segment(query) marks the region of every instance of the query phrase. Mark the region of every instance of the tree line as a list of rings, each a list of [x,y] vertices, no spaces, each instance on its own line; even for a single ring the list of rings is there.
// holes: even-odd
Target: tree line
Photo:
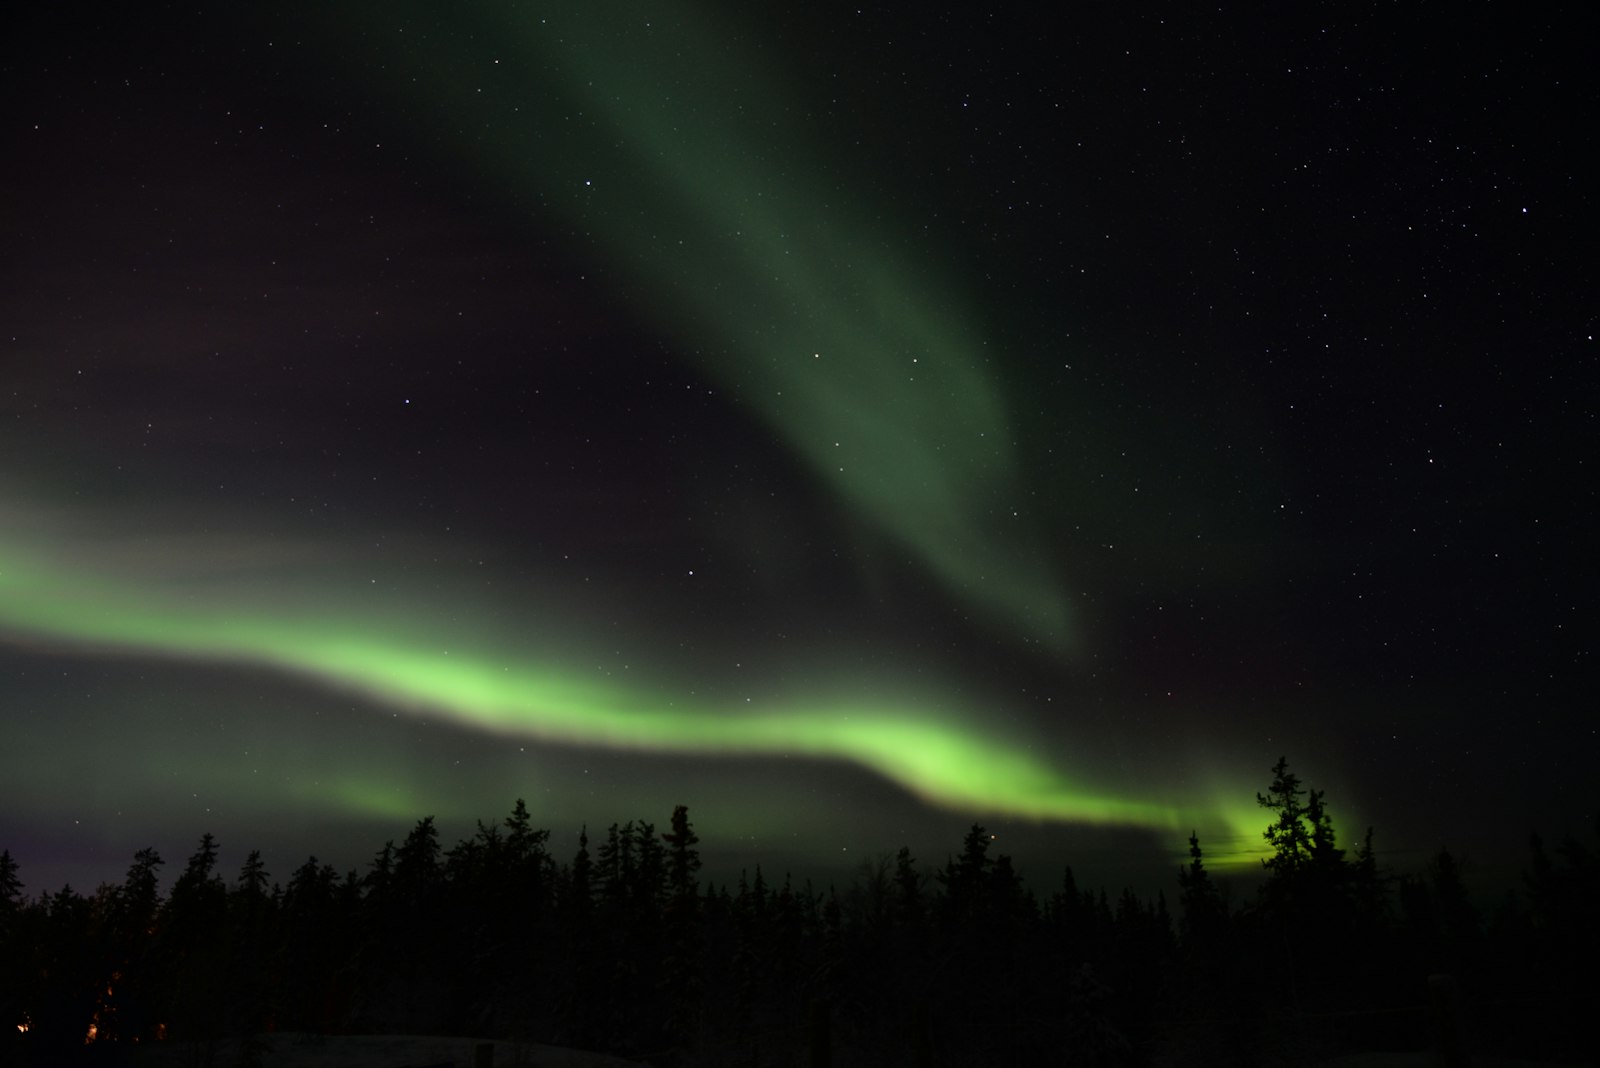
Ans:
[[[1378,865],[1370,828],[1354,852],[1342,846],[1327,804],[1280,760],[1258,801],[1266,818],[1264,876],[1252,898],[1235,902],[1215,878],[1194,835],[1173,900],[1080,888],[1069,866],[1046,893],[1032,891],[979,825],[939,867],[922,864],[905,848],[867,862],[844,889],[773,879],[757,865],[732,884],[701,885],[697,835],[682,805],[662,830],[642,819],[616,825],[559,859],[520,799],[507,817],[444,849],[431,816],[346,874],[311,857],[278,885],[254,851],[230,880],[217,870],[218,843],[206,833],[163,898],[159,891],[163,857],[141,849],[120,884],[23,897],[17,862],[0,852],[0,1064],[130,1063],[150,1043],[192,1043],[197,1063],[251,1062],[258,1036],[275,1032],[444,1034],[517,1039],[614,1052],[660,1064],[1002,1065],[1067,1061],[1084,1065],[1302,1063],[1348,1051],[1471,1044],[1475,1050],[1578,1059],[1591,1054],[1600,844],[1568,840],[1550,852],[1534,837],[1522,887],[1486,910],[1474,905],[1460,859],[1442,849],[1423,871],[1398,875]]]

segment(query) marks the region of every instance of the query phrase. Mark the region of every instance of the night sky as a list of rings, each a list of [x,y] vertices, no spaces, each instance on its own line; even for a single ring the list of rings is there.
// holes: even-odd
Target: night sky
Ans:
[[[882,849],[941,863],[975,820],[1040,884],[1072,862],[1082,883],[1168,877],[1196,829],[1215,864],[1254,865],[1265,817],[1253,802],[1280,754],[1326,797],[1348,846],[1372,823],[1382,861],[1405,868],[1445,844],[1488,867],[1520,861],[1527,834],[1584,830],[1596,812],[1594,469],[1597,399],[1594,87],[1579,14],[1481,4],[1467,17],[1352,4],[1258,12],[1050,5],[384,4],[41,6],[5,34],[0,224],[0,833],[30,893],[116,880],[147,844],[178,866],[208,830],[230,875],[253,847],[280,881],[310,853],[347,870],[432,813],[447,845],[523,798],[566,860],[579,830],[690,806],[714,880],[755,865],[836,879]]]

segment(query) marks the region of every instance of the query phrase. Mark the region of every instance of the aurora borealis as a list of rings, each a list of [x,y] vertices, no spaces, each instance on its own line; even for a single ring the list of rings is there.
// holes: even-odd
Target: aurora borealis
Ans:
[[[522,653],[487,661],[469,649],[453,657],[441,634],[430,648],[386,637],[381,619],[350,620],[331,625],[316,619],[266,619],[234,609],[206,612],[164,606],[153,594],[142,597],[118,591],[103,576],[76,577],[30,560],[8,566],[4,576],[5,622],[19,632],[147,654],[259,664],[361,692],[388,706],[427,708],[479,730],[558,742],[710,753],[787,754],[858,762],[938,804],[978,806],[1039,818],[1178,827],[1176,812],[1158,805],[1084,796],[1047,765],[1008,740],[943,723],[936,707],[886,708],[878,702],[811,709],[712,711],[702,707],[678,711],[669,702],[572,678],[556,669],[533,668]]]
[[[85,32],[43,11],[9,50],[0,415],[0,836],[31,885],[110,878],[145,843],[174,859],[204,830],[285,870],[310,850],[347,868],[430,812],[449,837],[525,798],[555,835],[691,805],[717,877],[754,862],[831,872],[903,843],[935,862],[979,819],[1043,879],[1064,856],[1115,873],[1166,870],[1196,827],[1219,865],[1253,863],[1260,823],[1251,799],[1280,753],[1327,795],[1348,838],[1370,821],[1396,863],[1449,840],[1564,826],[1596,745],[1584,689],[1595,355],[1586,284],[1563,244],[1593,209],[1562,170],[1563,148],[1507,88],[1441,112],[1437,93],[1486,57],[1470,49],[1394,74],[1391,27],[1241,26],[1219,15],[1097,16],[1064,36],[1022,15],[820,7],[761,13],[732,5],[507,5],[453,12],[396,3],[248,14],[129,13]],[[1513,39],[1501,63],[1534,63]]]

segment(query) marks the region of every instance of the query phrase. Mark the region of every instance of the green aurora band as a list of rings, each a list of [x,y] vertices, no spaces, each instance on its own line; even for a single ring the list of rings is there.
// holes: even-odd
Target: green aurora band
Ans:
[[[629,688],[599,685],[564,673],[395,634],[381,620],[332,617],[327,611],[267,618],[204,605],[203,599],[121,585],[80,567],[61,567],[39,554],[7,550],[0,558],[0,629],[64,643],[191,659],[260,665],[367,695],[392,707],[433,712],[475,729],[568,744],[731,755],[786,755],[850,761],[876,772],[930,802],[946,807],[1059,821],[1183,831],[1197,814],[1168,805],[1087,794],[1027,749],[989,729],[978,731],[927,708],[833,706],[771,709],[679,708],[678,703]],[[1220,818],[1214,809],[1201,822],[1235,837],[1255,818],[1243,811]]]
[[[738,409],[763,421],[842,500],[910,552],[950,594],[989,622],[1061,651],[1073,647],[1071,616],[1018,466],[1006,397],[956,283],[880,216],[881,205],[861,204],[825,161],[840,148],[808,129],[804,106],[780,85],[758,48],[701,22],[689,4],[649,13],[639,5],[542,5],[523,15],[508,8],[436,10],[400,2],[359,23],[319,23],[306,31],[342,72],[363,71],[417,128],[414,142],[442,154],[475,190],[487,189],[524,218],[532,234],[556,225],[599,246],[598,271],[670,331]],[[429,34],[429,23],[449,18],[453,32]],[[329,18],[350,18],[357,6],[339,6]],[[459,40],[494,42],[462,52]]]
[[[953,597],[988,623],[1060,651],[1072,649],[1072,617],[1020,468],[1009,404],[958,278],[904,238],[915,228],[883,217],[827,161],[840,147],[774,78],[772,61],[680,6],[646,15],[637,5],[440,10],[401,2],[330,7],[302,36],[342,77],[365,71],[368,93],[387,94],[412,126],[413,144],[461,169],[461,182],[514,210],[534,235],[557,227],[598,251],[596,272],[677,338],[735,409],[769,427],[839,499],[895,541]],[[35,639],[140,654],[259,665],[368,695],[395,708],[433,711],[475,729],[560,743],[691,753],[804,757],[855,762],[939,806],[971,812],[1201,834],[1259,846],[1260,813],[1220,790],[1201,806],[1119,798],[1084,790],[1020,738],[984,725],[983,711],[870,698],[731,707],[610,684],[417,629],[422,624],[274,598],[269,607],[247,595],[191,595],[157,580],[98,575],[75,554],[56,556],[0,541],[0,629]],[[479,20],[468,32],[429,35],[429,23]],[[1253,850],[1222,861],[1255,864]]]

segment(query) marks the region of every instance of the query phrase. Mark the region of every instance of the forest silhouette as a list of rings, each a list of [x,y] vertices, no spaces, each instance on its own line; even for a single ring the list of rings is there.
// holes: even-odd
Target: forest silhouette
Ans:
[[[1432,1050],[1438,1064],[1467,1064],[1474,1055],[1593,1062],[1599,839],[1547,848],[1532,837],[1522,884],[1484,908],[1474,903],[1460,859],[1442,848],[1422,871],[1396,874],[1379,866],[1370,828],[1357,850],[1342,848],[1328,805],[1280,760],[1260,803],[1268,851],[1258,889],[1238,902],[1208,869],[1197,837],[1168,897],[1080,888],[1068,866],[1043,894],[1029,888],[983,827],[974,825],[942,865],[925,866],[905,848],[864,863],[848,887],[800,885],[755,866],[731,885],[701,885],[697,835],[682,805],[663,830],[639,819],[580,836],[576,855],[558,859],[520,799],[508,816],[445,849],[430,816],[345,875],[312,856],[278,885],[253,851],[231,881],[217,871],[218,843],[206,833],[163,898],[160,855],[140,849],[120,884],[24,897],[18,862],[0,854],[0,1065],[136,1064],[152,1049],[185,1044],[192,1065],[255,1064],[272,1033],[464,1035],[605,1051],[659,1065],[1308,1064],[1357,1050]]]

